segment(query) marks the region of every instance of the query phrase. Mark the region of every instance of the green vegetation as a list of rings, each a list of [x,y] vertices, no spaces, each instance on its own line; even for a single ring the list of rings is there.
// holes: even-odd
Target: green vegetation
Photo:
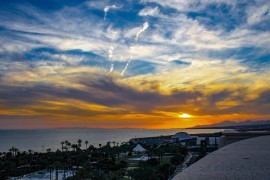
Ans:
[[[75,176],[66,179],[86,179],[109,180],[113,179],[117,180],[126,179],[142,180],[153,179],[161,180],[166,179],[172,175],[176,168],[184,159],[187,154],[186,148],[178,144],[170,144],[159,146],[144,146],[147,150],[146,154],[134,154],[132,151],[135,145],[128,143],[123,143],[120,145],[114,142],[109,142],[103,146],[100,144],[98,148],[90,145],[88,141],[83,141],[79,139],[75,145],[67,141],[63,141],[59,144],[61,149],[54,152],[50,149],[49,149],[44,153],[30,151],[20,151],[16,148],[12,147],[8,152],[0,153],[0,179],[5,179],[9,177],[15,177],[25,175],[25,174],[45,169],[49,171],[56,170],[56,177],[58,170],[64,170],[64,172],[71,170],[75,172]],[[134,160],[130,159],[143,156],[144,155],[148,157],[146,161]]]

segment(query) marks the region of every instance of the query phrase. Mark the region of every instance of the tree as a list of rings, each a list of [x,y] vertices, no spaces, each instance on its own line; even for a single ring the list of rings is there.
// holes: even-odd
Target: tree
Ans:
[[[77,151],[78,145],[77,144],[72,144],[71,147],[75,153],[76,149]]]
[[[128,163],[125,161],[121,160],[118,164],[118,167],[121,169],[127,168],[128,167]]]
[[[90,150],[92,152],[97,149],[92,145],[89,145],[88,150]]]
[[[12,148],[11,147],[8,151],[12,154],[10,155],[13,155],[13,145]]]
[[[88,145],[88,141],[86,139],[85,143],[86,149],[88,148],[87,145]]]
[[[78,148],[82,148],[81,147],[82,140],[80,139],[78,139],[77,143],[78,141]]]
[[[155,169],[150,167],[143,167],[145,168],[141,168],[133,169],[129,171],[129,175],[130,175],[132,179],[137,180],[157,180],[160,178],[157,178],[157,173]]]
[[[31,150],[32,149],[28,150],[29,154],[32,154],[34,152]]]
[[[69,152],[71,145],[71,143],[69,141],[65,140],[65,144]]]
[[[162,147],[160,148],[156,151],[156,155],[158,155],[160,160],[160,164],[162,161],[163,157],[165,153],[165,151]]]
[[[65,142],[63,140],[61,143],[61,148],[63,152]]]
[[[58,180],[58,171],[61,166],[61,163],[57,161],[57,162],[54,163],[55,170],[56,172],[55,171],[56,180]]]
[[[151,166],[158,166],[159,164],[159,163],[158,159],[154,158],[150,158],[152,159],[147,160],[147,164]]]
[[[166,164],[161,165],[159,169],[159,171],[163,174],[166,179],[168,179],[173,172],[175,170],[171,168],[173,167],[168,163],[164,163]]]
[[[107,147],[111,147],[111,142],[109,140],[106,145]]]
[[[48,154],[49,153],[53,151],[49,148],[46,150]]]
[[[184,161],[184,156],[180,154],[177,154],[171,158],[171,164],[173,164],[177,166],[178,165]]]
[[[68,150],[70,150],[71,144],[69,141],[67,146],[68,148]]]
[[[11,150],[10,148],[9,151],[13,156],[16,156],[19,151],[19,149],[12,146]]]

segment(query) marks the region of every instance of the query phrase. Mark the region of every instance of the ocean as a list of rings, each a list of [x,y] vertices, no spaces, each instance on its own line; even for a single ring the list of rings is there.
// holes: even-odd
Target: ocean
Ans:
[[[61,149],[61,141],[67,140],[72,143],[77,143],[78,139],[80,139],[84,142],[82,147],[86,147],[84,145],[85,139],[89,142],[88,147],[90,144],[98,147],[99,144],[105,144],[109,141],[112,142],[116,142],[120,143],[129,141],[129,139],[137,137],[145,137],[165,135],[172,135],[178,132],[186,132],[190,134],[201,133],[211,133],[223,131],[222,129],[165,129],[161,130],[139,129],[45,129],[41,130],[0,130],[0,152],[6,152],[13,146],[17,148],[21,151],[34,150],[32,151],[45,152],[49,148],[53,150]]]

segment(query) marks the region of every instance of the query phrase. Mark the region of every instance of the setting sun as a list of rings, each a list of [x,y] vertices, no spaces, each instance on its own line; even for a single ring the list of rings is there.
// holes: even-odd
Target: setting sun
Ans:
[[[190,118],[191,116],[191,115],[184,113],[182,114],[180,114],[179,117],[182,118]]]

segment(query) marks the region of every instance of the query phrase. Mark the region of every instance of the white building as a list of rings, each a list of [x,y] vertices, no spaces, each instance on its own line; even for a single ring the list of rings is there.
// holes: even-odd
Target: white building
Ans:
[[[146,149],[144,149],[140,144],[136,144],[138,145],[134,148],[133,149],[134,152],[141,153],[146,151]]]

